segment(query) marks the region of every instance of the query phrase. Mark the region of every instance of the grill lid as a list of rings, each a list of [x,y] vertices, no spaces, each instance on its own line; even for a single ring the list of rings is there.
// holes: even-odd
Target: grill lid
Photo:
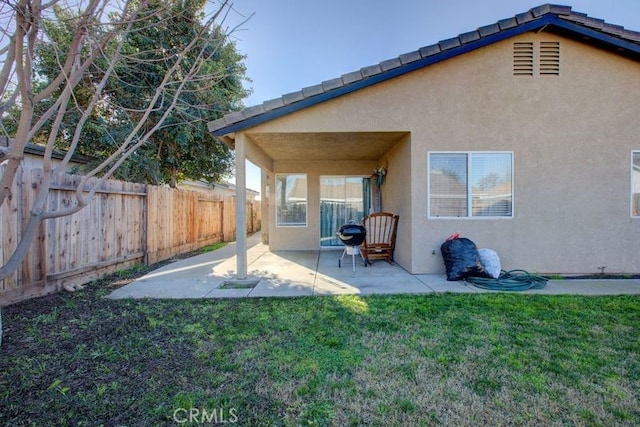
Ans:
[[[337,233],[339,238],[345,245],[354,246],[360,245],[364,241],[366,234],[366,228],[359,224],[352,223],[348,223],[341,226]]]

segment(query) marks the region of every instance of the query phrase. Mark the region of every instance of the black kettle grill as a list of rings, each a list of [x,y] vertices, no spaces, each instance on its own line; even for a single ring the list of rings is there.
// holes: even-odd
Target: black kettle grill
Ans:
[[[360,250],[360,246],[364,241],[366,237],[366,229],[363,225],[355,223],[355,221],[350,221],[350,222],[341,226],[337,232],[337,236],[345,246],[344,250],[341,257],[338,261],[338,266],[341,267],[342,260],[346,254],[352,255],[353,271],[355,271],[355,255],[359,254],[363,260],[365,268],[367,265],[366,261]]]

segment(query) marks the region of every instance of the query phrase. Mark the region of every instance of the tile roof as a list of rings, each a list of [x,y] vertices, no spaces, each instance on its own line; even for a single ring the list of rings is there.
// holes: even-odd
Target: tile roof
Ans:
[[[24,153],[42,157],[44,156],[46,150],[45,146],[33,143],[27,143],[24,149]],[[72,163],[86,164],[95,159],[81,154],[80,154],[74,153],[71,158]],[[68,152],[64,150],[53,149],[51,156],[53,159],[62,160],[65,158]],[[11,138],[0,136],[0,148],[9,146],[12,142]]]
[[[615,48],[620,52],[626,52],[640,59],[640,32],[628,30],[621,26],[609,24],[603,20],[590,17],[583,13],[574,12],[570,6],[544,4],[517,15],[437,43],[343,75],[263,103],[259,105],[246,108],[240,111],[227,114],[222,118],[208,123],[208,129],[216,136],[221,136],[248,128],[290,113],[334,98],[473,50],[523,33],[549,26],[569,34],[578,34],[598,44]]]

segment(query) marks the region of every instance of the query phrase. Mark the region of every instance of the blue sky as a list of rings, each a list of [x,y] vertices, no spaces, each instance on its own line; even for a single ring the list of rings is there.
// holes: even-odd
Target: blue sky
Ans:
[[[263,102],[380,62],[497,21],[514,16],[544,3],[544,0],[291,0],[231,0],[236,13],[231,13],[224,25],[235,26],[242,18],[254,14],[234,35],[238,51],[246,55],[247,76],[253,81],[245,85],[254,91],[244,102],[247,107]],[[575,0],[550,2],[572,6],[573,10],[633,30],[640,31],[640,0]],[[247,176],[247,187],[260,190],[259,173],[255,168],[249,168]]]

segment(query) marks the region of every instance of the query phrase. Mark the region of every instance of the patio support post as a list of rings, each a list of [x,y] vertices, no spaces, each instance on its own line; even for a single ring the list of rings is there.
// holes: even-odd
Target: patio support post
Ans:
[[[268,171],[261,167],[261,231],[262,243],[268,246],[269,242],[269,225],[269,206],[270,176]]]
[[[236,273],[238,280],[243,280],[247,278],[247,246],[246,203],[246,142],[244,133],[237,133],[235,140],[235,146],[236,194],[236,256],[237,260]]]

